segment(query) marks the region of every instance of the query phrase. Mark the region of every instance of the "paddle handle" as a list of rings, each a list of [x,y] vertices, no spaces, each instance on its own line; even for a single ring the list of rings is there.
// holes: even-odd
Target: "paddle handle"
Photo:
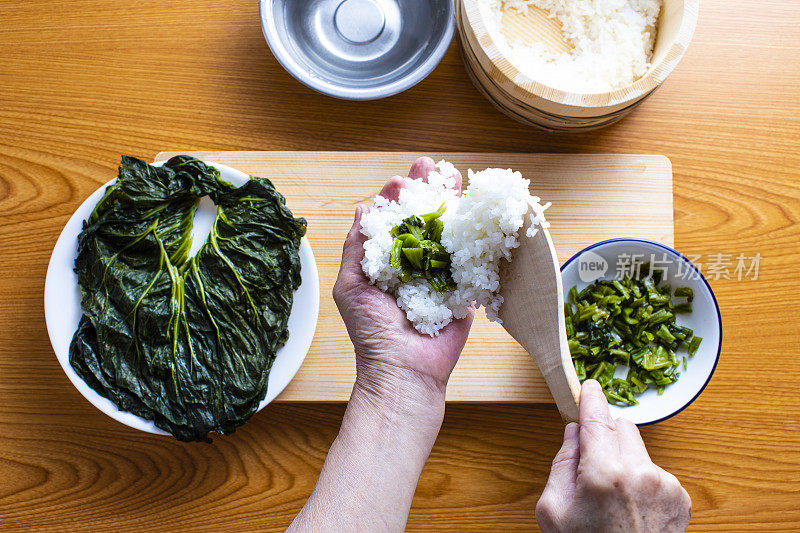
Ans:
[[[567,422],[577,422],[579,418],[580,383],[573,365],[565,332],[562,327],[562,332],[560,336],[559,349],[549,353],[543,353],[538,356],[532,354],[545,380],[563,419]],[[563,308],[559,322],[563,321]]]
[[[533,237],[521,239],[520,246],[515,250],[512,262],[506,265],[501,274],[503,303],[499,312],[504,327],[534,359],[550,390],[559,411],[566,422],[578,421],[580,384],[572,362],[566,334],[563,287],[559,265],[551,236],[546,228],[538,227],[538,231]],[[527,223],[520,233],[527,230]]]
[[[566,331],[563,283],[554,245],[548,230],[541,227],[536,237],[544,241],[537,249],[541,251],[548,250],[554,267],[552,271],[554,277],[551,294],[554,293],[555,301],[552,305],[556,314],[555,327],[539,333],[540,337],[532,347],[536,353],[529,351],[536,362],[552,394],[557,407],[563,419],[567,422],[577,422],[579,418],[580,383],[572,361]]]

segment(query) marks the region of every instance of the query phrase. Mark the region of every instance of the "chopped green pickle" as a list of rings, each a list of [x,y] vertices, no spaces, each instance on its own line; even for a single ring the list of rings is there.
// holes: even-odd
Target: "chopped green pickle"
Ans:
[[[679,366],[686,370],[687,357],[678,355],[679,350],[685,350],[688,357],[695,354],[702,340],[689,328],[676,324],[676,314],[692,312],[691,305],[694,295],[691,288],[679,287],[674,290],[668,285],[659,286],[664,273],[659,270],[651,270],[647,263],[641,270],[642,277],[632,278],[627,276],[620,280],[599,280],[580,291],[574,286],[568,292],[568,300],[565,304],[566,329],[573,363],[579,380],[592,379],[599,381],[609,402],[621,406],[638,405],[637,396],[652,386],[661,396],[666,386],[679,380]],[[614,376],[619,364],[629,367],[624,380]],[[686,298],[685,302],[673,302],[671,294],[678,298]]]
[[[457,288],[450,271],[450,255],[440,242],[444,226],[440,218],[445,213],[446,205],[442,204],[437,211],[419,216],[412,216],[405,219],[391,230],[391,234],[394,238],[390,258],[391,265],[400,270],[399,279],[404,283],[420,278],[426,279],[433,289],[438,292],[450,292]]]

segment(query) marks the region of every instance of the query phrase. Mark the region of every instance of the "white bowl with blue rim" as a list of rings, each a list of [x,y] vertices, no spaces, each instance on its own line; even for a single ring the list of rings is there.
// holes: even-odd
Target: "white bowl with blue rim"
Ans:
[[[639,425],[655,424],[674,416],[689,406],[702,392],[709,382],[719,361],[722,338],[722,325],[719,307],[711,288],[699,269],[687,258],[672,248],[654,241],[632,238],[617,238],[596,243],[578,252],[561,267],[565,298],[573,286],[580,290],[599,279],[618,279],[625,275],[636,274],[636,266],[649,262],[664,271],[663,284],[670,284],[673,288],[690,287],[694,294],[691,313],[677,315],[676,320],[678,325],[691,328],[695,334],[703,339],[696,353],[691,357],[682,350],[678,353],[679,358],[685,354],[687,361],[687,367],[676,382],[666,386],[661,396],[652,387],[636,397],[639,403],[633,406],[609,406],[614,417],[625,417]],[[627,367],[619,364],[614,377],[626,378]],[[676,302],[684,301],[683,298],[673,297]]]
[[[75,372],[69,361],[69,346],[82,316],[80,292],[74,266],[77,253],[77,240],[85,220],[89,217],[108,186],[115,182],[115,178],[93,192],[74,213],[60,234],[52,253],[45,280],[44,299],[46,326],[57,359],[69,379],[79,392],[95,407],[112,418],[132,428],[151,433],[163,435],[168,434],[149,420],[119,409],[112,401],[96,392]],[[316,262],[307,237],[302,237],[299,252],[301,264],[301,284],[294,293],[293,304],[288,321],[289,339],[278,351],[270,371],[266,395],[259,405],[257,411],[261,410],[281,393],[297,373],[307,354],[315,332],[319,310],[319,281]],[[208,198],[204,198],[197,209],[193,223],[191,255],[195,254],[205,241],[214,219],[216,208]],[[241,186],[249,180],[249,176],[243,172],[218,163],[205,162],[219,170],[223,179],[236,186]],[[156,162],[152,166],[161,166],[165,162]]]

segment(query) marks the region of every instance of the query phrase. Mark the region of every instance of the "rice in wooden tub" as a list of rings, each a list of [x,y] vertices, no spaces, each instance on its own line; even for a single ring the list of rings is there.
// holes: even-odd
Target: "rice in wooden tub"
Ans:
[[[692,38],[698,17],[699,0],[457,0],[456,16],[465,68],[477,89],[500,111],[521,122],[554,131],[585,131],[612,124],[632,111],[660,86],[682,58]]]
[[[521,72],[533,78],[542,80],[554,88],[577,93],[601,93],[631,85],[649,70],[655,40],[657,19],[662,6],[662,0],[487,0],[485,4],[487,11],[487,25],[498,47]],[[564,40],[572,48],[567,51],[554,52],[543,42],[527,42],[520,39],[509,40],[501,30],[501,18],[504,12],[527,13],[532,7],[544,10],[549,17],[559,22]]]

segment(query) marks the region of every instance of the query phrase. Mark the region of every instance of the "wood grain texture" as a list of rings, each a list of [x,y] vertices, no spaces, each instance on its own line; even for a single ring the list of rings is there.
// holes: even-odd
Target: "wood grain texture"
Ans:
[[[9,531],[280,530],[287,525],[308,496],[342,416],[342,403],[272,404],[232,436],[207,445],[187,445],[131,431],[98,412],[76,392],[57,365],[46,335],[42,306],[44,271],[58,232],[80,201],[112,175],[122,153],[150,160],[161,150],[398,150],[428,152],[662,153],[673,161],[675,244],[685,254],[716,254],[763,254],[758,281],[710,280],[723,310],[724,344],[720,365],[704,394],[676,418],[642,430],[653,460],[679,477],[694,500],[693,531],[790,531],[800,529],[800,433],[798,300],[794,294],[800,266],[800,3],[793,0],[737,1],[703,0],[697,34],[678,68],[652,97],[617,125],[586,135],[547,134],[519,125],[494,110],[469,83],[454,44],[432,75],[411,90],[380,102],[333,101],[299,85],[273,60],[261,36],[256,2],[249,0],[210,1],[2,0],[0,8],[0,444],[0,529]],[[561,423],[552,404],[449,404],[442,431],[420,482],[408,524],[411,531],[514,531],[534,529],[534,506],[561,438]]]
[[[342,243],[351,225],[356,204],[369,205],[384,183],[393,175],[406,175],[418,152],[201,152],[190,153],[203,160],[226,164],[250,174],[272,179],[296,215],[307,217],[309,224],[308,236],[317,262],[321,290],[320,313],[315,338],[306,360],[295,378],[280,396],[281,401],[347,401],[355,376],[353,350],[343,323],[330,295],[339,269]],[[667,243],[673,243],[672,202],[672,179],[669,161],[664,156],[521,154],[444,153],[431,153],[437,159],[449,160],[466,175],[468,168],[511,167],[533,180],[532,191],[544,200],[555,204],[547,211],[559,257],[562,262],[589,244],[619,235],[648,238]],[[498,325],[489,322],[481,309],[473,326],[468,343],[449,383],[448,396],[449,401],[553,401],[543,379],[527,352]],[[170,158],[177,153],[160,153],[155,160]]]
[[[512,262],[502,262],[499,268],[501,289],[499,293],[503,300],[498,315],[502,322],[502,327],[530,354],[545,382],[555,404],[565,422],[579,422],[580,391],[581,385],[572,360],[567,335],[563,283],[554,243],[545,224],[534,224],[527,218],[519,235],[525,235],[533,226],[535,234],[529,238],[521,239],[519,246],[512,251]]]

